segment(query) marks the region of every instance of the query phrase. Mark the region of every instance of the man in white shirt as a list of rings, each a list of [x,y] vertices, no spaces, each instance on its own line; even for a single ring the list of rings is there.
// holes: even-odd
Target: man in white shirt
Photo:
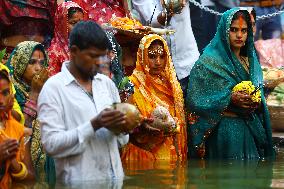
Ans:
[[[126,124],[125,115],[118,111],[113,110],[109,108],[113,103],[120,102],[119,94],[115,85],[108,77],[97,73],[99,61],[107,57],[108,50],[111,46],[105,33],[97,23],[91,21],[78,23],[71,32],[69,40],[70,54],[70,62],[63,62],[62,71],[48,80],[45,84],[40,94],[38,102],[38,107],[39,113],[38,117],[41,124],[41,141],[46,152],[55,159],[56,173],[58,180],[67,183],[72,183],[89,180],[106,179],[118,179],[124,176],[118,147],[127,143],[129,138],[128,134],[118,134],[116,128],[121,128]]]
[[[193,66],[199,57],[199,53],[195,39],[192,31],[189,6],[187,1],[180,14],[176,14],[172,15],[167,27],[169,29],[175,30],[175,33],[166,39],[170,48],[173,62],[176,72],[178,78],[184,93],[184,96],[186,96],[186,91],[188,83],[188,77]],[[142,23],[145,24],[150,23],[151,26],[156,27],[164,27],[165,23],[165,13],[163,13],[163,8],[160,0],[132,0],[133,7],[140,15]]]

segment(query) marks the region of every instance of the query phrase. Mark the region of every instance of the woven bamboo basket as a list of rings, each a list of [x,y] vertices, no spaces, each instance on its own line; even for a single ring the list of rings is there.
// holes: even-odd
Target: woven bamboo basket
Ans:
[[[284,131],[284,106],[274,105],[268,105],[269,113],[270,111],[271,125],[272,129],[276,131]]]

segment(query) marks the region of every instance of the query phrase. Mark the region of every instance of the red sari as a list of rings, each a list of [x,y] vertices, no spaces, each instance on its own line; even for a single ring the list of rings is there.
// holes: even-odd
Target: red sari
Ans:
[[[114,16],[119,17],[125,17],[125,11],[123,7],[123,1],[121,0],[72,0],[80,5],[88,12],[89,16],[90,19],[100,24],[104,23],[108,23],[110,19]]]
[[[7,48],[7,52],[11,54],[11,52],[15,46],[11,46],[10,41],[6,42],[5,38],[12,36],[41,36],[40,40],[44,38],[48,41],[48,37],[51,37],[54,29],[54,24],[53,20],[55,13],[56,7],[57,5],[56,0],[24,0],[26,1],[20,0],[0,0],[0,30],[2,41],[3,39],[0,49]],[[37,37],[33,40],[38,39]]]
[[[68,27],[68,9],[77,7],[83,10],[85,17],[83,18],[87,19],[87,15],[83,9],[76,3],[71,1],[67,1],[69,2],[64,2],[58,6],[55,16],[54,20],[55,24],[54,37],[51,42],[51,45],[48,50],[49,61],[49,65],[48,69],[51,77],[52,76],[61,71],[61,67],[63,62],[69,60],[68,38],[69,34]]]

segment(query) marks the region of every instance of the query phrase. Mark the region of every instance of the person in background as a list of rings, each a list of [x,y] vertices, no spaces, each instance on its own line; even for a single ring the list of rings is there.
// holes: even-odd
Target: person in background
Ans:
[[[134,87],[132,83],[128,80],[125,84],[124,81],[126,78],[125,74],[125,70],[122,64],[122,51],[124,52],[121,47],[116,40],[114,36],[111,32],[107,31],[106,33],[109,40],[111,44],[111,48],[109,51],[109,61],[107,58],[107,62],[102,67],[106,72],[105,73],[109,75],[112,80],[115,84],[119,91],[120,96],[122,102],[126,102],[131,95],[132,95],[134,91]],[[106,67],[107,68],[109,68],[109,71],[106,71]]]
[[[232,8],[240,6],[240,0],[211,0],[215,3],[216,11],[220,13],[223,13],[228,10]],[[216,23],[219,23],[219,21],[221,18],[221,16],[216,16]]]
[[[282,33],[281,38],[284,39],[284,14],[283,13],[279,16],[281,17],[281,21]],[[282,10],[284,6],[284,4],[280,6],[282,7],[280,9]]]
[[[283,39],[277,38],[276,39],[260,40],[255,41],[255,47],[257,51],[257,53],[261,66],[268,67],[279,68],[283,66],[284,66],[284,58],[282,48],[283,50]],[[254,9],[255,8],[248,8],[249,13],[250,12],[254,36],[256,33],[256,13]]]
[[[75,25],[69,36],[70,60],[63,63],[61,72],[49,79],[45,84],[40,94],[38,102],[39,115],[39,119],[41,126],[41,140],[45,150],[49,155],[55,159],[56,175],[60,182],[69,183],[74,183],[78,181],[109,179],[122,179],[124,175],[122,165],[118,148],[127,143],[129,138],[128,134],[120,133],[117,129],[125,127],[126,121],[126,116],[118,110],[114,110],[110,108],[113,103],[119,103],[120,99],[118,91],[114,83],[107,76],[98,73],[98,63],[107,56],[111,45],[104,30],[96,23],[92,21],[81,21]]]
[[[101,24],[109,22],[111,18],[116,17],[124,17],[126,16],[126,12],[124,8],[124,0],[71,0],[77,3],[81,6],[86,10],[88,14],[90,19],[96,22],[101,25]]]
[[[107,76],[114,82],[119,91],[120,96],[122,102],[126,102],[131,95],[132,95],[134,91],[134,87],[132,83],[128,80],[126,83],[122,84],[126,78],[124,74],[124,69],[121,63],[121,60],[122,50],[120,46],[115,39],[114,35],[110,32],[106,31],[107,36],[109,41],[111,45],[111,47],[108,51],[108,55],[103,58],[99,61],[98,62],[98,72]]]
[[[229,0],[213,0],[211,1],[215,2],[216,10],[217,11],[221,13],[223,13],[230,9],[231,8],[238,7],[240,4],[240,0],[233,0],[235,1]]]
[[[276,38],[280,38],[282,33],[281,20],[280,14],[266,19],[262,19],[257,21],[256,24],[256,29],[255,40],[263,39],[264,40]],[[257,16],[261,16],[269,14],[275,13],[283,3],[283,1],[281,0],[240,0],[240,6],[249,7],[254,7]]]
[[[254,8],[252,7],[248,7],[247,9],[250,14],[251,21],[253,32],[253,36],[257,35],[256,34],[257,29],[256,26],[256,12]]]
[[[60,72],[61,68],[63,62],[69,60],[68,37],[73,28],[76,23],[82,20],[86,20],[88,18],[87,14],[77,3],[70,1],[66,2],[64,2],[59,5],[56,12],[54,22],[55,22],[54,37],[51,42],[51,45],[48,50],[49,62],[49,68],[48,68],[50,76],[52,76]]]
[[[191,24],[192,28],[197,44],[200,53],[202,53],[204,49],[209,43],[213,38],[215,33],[216,33],[216,19],[215,15],[204,10],[202,10],[198,7],[191,3],[190,4],[190,10]],[[213,1],[209,0],[200,0],[196,2],[198,2],[202,5],[212,10],[215,10],[215,5]]]
[[[57,5],[56,0],[17,0],[1,0],[0,3],[0,49],[7,48],[7,60],[10,53],[11,53],[18,43],[25,41],[31,40],[43,43],[45,47],[48,47],[53,36],[54,24],[54,17]]]
[[[175,33],[166,38],[170,49],[173,62],[177,76],[183,91],[185,98],[187,90],[188,77],[194,64],[197,60],[199,56],[199,53],[195,38],[192,31],[191,24],[189,5],[187,1],[184,1],[181,5],[181,11],[179,14],[167,15],[163,10],[161,2],[157,0],[154,1],[150,0],[132,0],[133,8],[139,13],[141,18],[141,22],[145,25],[149,25],[155,27],[164,27],[175,30]]]

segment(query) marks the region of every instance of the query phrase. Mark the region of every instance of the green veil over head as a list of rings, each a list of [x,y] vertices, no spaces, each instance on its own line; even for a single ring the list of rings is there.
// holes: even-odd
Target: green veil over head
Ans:
[[[188,87],[188,93],[186,101],[187,108],[191,115],[197,119],[189,126],[191,148],[196,150],[202,146],[215,127],[221,121],[223,112],[230,106],[231,96],[231,92],[234,86],[241,82],[250,80],[255,87],[261,87],[262,110],[261,114],[252,113],[249,120],[246,120],[256,143],[259,148],[264,149],[263,156],[274,156],[274,151],[272,147],[272,140],[269,114],[264,96],[263,87],[263,77],[261,67],[258,61],[254,45],[253,34],[250,20],[248,23],[248,38],[242,50],[249,60],[249,74],[244,68],[230,48],[230,43],[229,34],[233,16],[239,11],[243,11],[246,16],[250,16],[246,9],[238,8],[233,8],[224,13],[219,23],[216,34],[210,43],[205,49],[204,52],[196,63],[191,71]],[[258,124],[261,120],[263,124]],[[258,118],[260,114],[262,118]]]

